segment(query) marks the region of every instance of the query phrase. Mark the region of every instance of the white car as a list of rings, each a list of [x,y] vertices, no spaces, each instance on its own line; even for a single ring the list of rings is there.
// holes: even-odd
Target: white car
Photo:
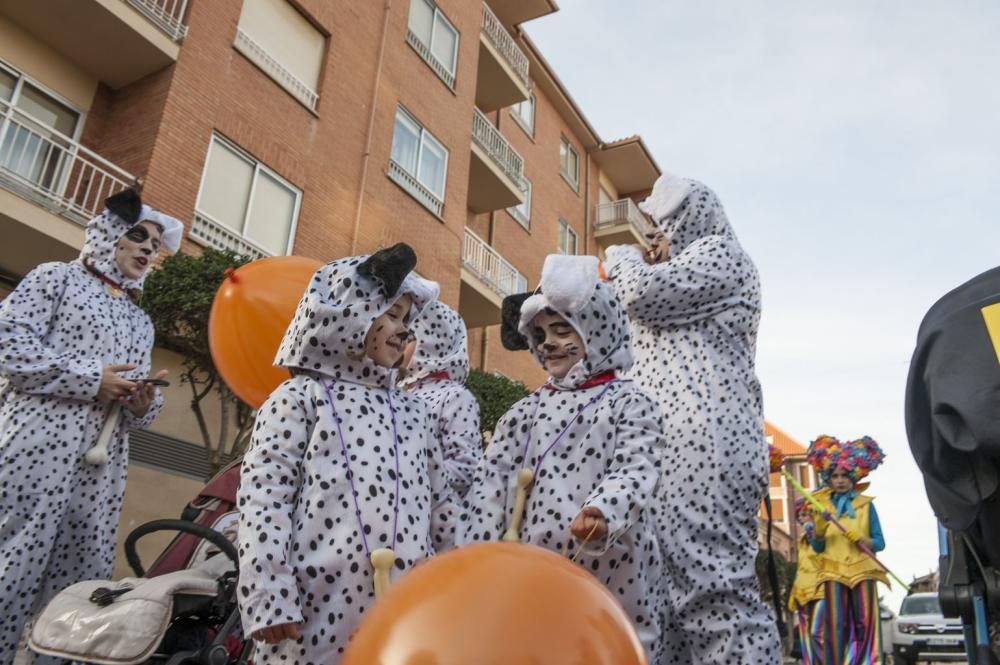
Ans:
[[[937,593],[914,593],[904,599],[892,630],[894,665],[912,665],[918,661],[965,661],[966,657],[962,625],[958,618],[945,619],[941,613]]]

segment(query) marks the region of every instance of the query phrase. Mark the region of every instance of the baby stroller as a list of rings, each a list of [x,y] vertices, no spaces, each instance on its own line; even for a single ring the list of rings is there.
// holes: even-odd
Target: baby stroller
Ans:
[[[117,581],[86,581],[71,586],[55,596],[31,625],[27,644],[32,651],[78,662],[124,665],[147,663],[161,665],[243,665],[249,659],[253,642],[243,638],[236,598],[238,560],[234,542],[236,521],[235,498],[239,469],[238,461],[219,473],[184,511],[183,520],[165,519],[145,523],[130,533],[124,544],[126,559],[136,576]],[[175,531],[179,533],[146,573],[135,548],[138,541],[146,535],[161,531]]]
[[[994,665],[1000,661],[1000,513],[1000,267],[975,277],[944,296],[928,311],[920,326],[916,349],[912,358],[906,392],[906,425],[911,451],[923,475],[927,496],[940,524],[940,605],[945,616],[962,617],[968,662],[973,665]]]

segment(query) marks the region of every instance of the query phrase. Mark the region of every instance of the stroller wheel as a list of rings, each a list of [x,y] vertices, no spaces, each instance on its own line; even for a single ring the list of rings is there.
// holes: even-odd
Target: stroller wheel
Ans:
[[[202,655],[200,659],[202,665],[227,665],[230,660],[229,653],[225,646],[221,645],[215,645],[206,650]]]

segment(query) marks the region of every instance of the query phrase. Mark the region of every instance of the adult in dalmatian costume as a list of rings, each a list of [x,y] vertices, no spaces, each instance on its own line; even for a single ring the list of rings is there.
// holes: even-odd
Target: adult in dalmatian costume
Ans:
[[[553,255],[546,259],[538,293],[505,298],[502,340],[507,349],[529,349],[551,377],[545,385],[513,406],[500,420],[467,498],[464,518],[459,528],[462,543],[516,539],[573,557],[616,595],[634,625],[652,663],[658,663],[660,650],[661,562],[655,527],[647,506],[654,502],[664,443],[658,407],[654,399],[618,375],[632,365],[627,316],[608,285],[598,281],[597,258]],[[523,488],[526,469],[531,471],[531,484]],[[527,491],[526,501],[517,499]]]
[[[480,410],[477,398],[464,386],[469,374],[469,361],[466,325],[457,311],[439,301],[433,301],[414,322],[412,328],[415,338],[407,349],[411,355],[400,385],[425,402],[432,417],[437,443],[441,447],[452,481],[452,486],[457,496],[464,497],[472,481],[476,467],[482,455],[482,437],[480,429]]]
[[[608,250],[604,266],[630,319],[636,361],[629,376],[658,399],[662,411],[667,453],[656,506],[666,569],[668,605],[663,609],[674,616],[665,620],[666,663],[734,664],[780,663],[779,641],[773,617],[761,600],[755,570],[758,510],[767,485],[768,469],[760,387],[755,374],[755,346],[760,313],[760,287],[757,269],[740,244],[715,193],[699,182],[664,174],[657,181],[650,196],[639,206],[655,224],[648,253],[635,246],[612,246]]]
[[[434,442],[430,421],[423,401],[396,388],[396,368],[402,362],[411,320],[437,296],[437,285],[410,274],[417,260],[411,248],[402,243],[369,256],[351,257],[330,262],[315,273],[278,350],[274,364],[291,369],[292,377],[279,386],[258,411],[251,446],[244,458],[238,495],[240,574],[238,597],[245,632],[258,641],[254,662],[261,664],[336,664],[366,610],[375,602],[377,558],[386,553],[392,578],[398,578],[422,560],[451,545],[454,539],[454,505],[443,458]]]
[[[161,398],[155,386],[141,380],[149,377],[154,331],[150,318],[135,304],[147,272],[161,250],[178,251],[184,229],[180,222],[142,204],[138,194],[131,189],[107,199],[105,210],[87,224],[81,257],[69,263],[48,262],[32,270],[0,306],[0,663],[12,663],[23,625],[58,591],[81,580],[111,577],[117,529],[127,474],[129,429],[148,427],[160,410]],[[91,451],[100,440],[107,452]]]

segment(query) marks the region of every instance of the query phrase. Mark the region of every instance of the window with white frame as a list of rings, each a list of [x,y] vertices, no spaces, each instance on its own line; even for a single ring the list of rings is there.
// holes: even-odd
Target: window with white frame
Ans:
[[[280,255],[288,253],[292,247],[302,192],[268,168],[228,141],[218,136],[212,136],[195,213],[192,236],[206,244],[251,255]]]
[[[527,229],[530,225],[532,194],[532,187],[531,183],[527,178],[522,176],[520,186],[522,192],[524,196],[524,202],[516,207],[508,208],[508,212],[523,226]]]
[[[440,78],[450,87],[454,86],[456,73],[459,41],[459,33],[434,3],[429,0],[411,0],[407,36],[407,41],[431,67]]]
[[[56,186],[69,163],[71,143],[76,140],[82,125],[80,112],[48,92],[14,68],[0,64],[0,128],[4,129],[0,142],[0,169],[42,188],[49,189]]]
[[[286,0],[244,0],[234,46],[299,101],[312,110],[316,109],[319,96],[317,91],[326,48],[326,37],[295,7]]]
[[[560,173],[574,189],[578,187],[579,179],[579,157],[577,152],[566,137],[562,137],[560,143]]]
[[[577,234],[564,219],[559,219],[559,228],[558,245],[557,249],[560,254],[573,255],[577,255]]]
[[[401,107],[397,107],[389,168],[389,176],[426,207],[437,215],[441,215],[445,193],[448,161],[448,150],[410,114]]]
[[[532,93],[528,99],[518,103],[511,107],[511,112],[514,118],[529,135],[533,136],[534,131],[535,113],[535,97]]]

